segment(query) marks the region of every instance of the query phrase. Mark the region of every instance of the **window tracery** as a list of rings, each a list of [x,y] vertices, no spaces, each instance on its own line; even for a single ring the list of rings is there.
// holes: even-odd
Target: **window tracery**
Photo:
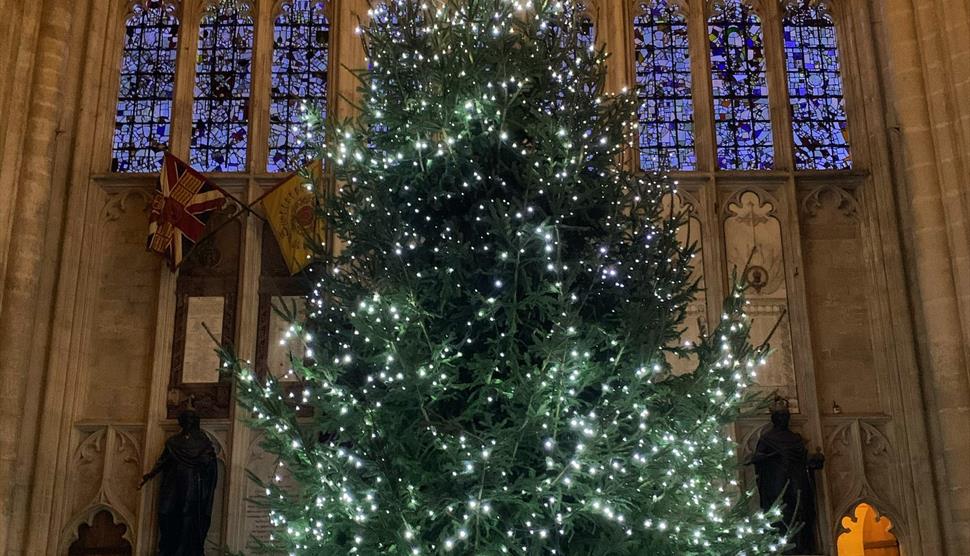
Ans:
[[[250,6],[244,2],[223,1],[209,5],[200,23],[196,72],[190,159],[193,166],[202,171],[231,172],[246,170],[247,153],[254,29]]]
[[[795,164],[797,169],[848,169],[851,161],[847,133],[847,119],[845,111],[836,32],[832,18],[823,4],[811,5],[805,2],[786,8],[783,24],[785,55],[789,96],[792,107]]]
[[[580,92],[574,86],[576,73],[585,71],[584,66],[591,61],[596,47],[596,32],[593,14],[585,3],[575,5],[566,5],[561,17],[563,22],[570,21],[571,25],[564,27],[554,21],[543,22],[542,31],[538,38],[544,43],[551,45],[556,41],[563,46],[575,46],[577,53],[573,59],[563,60],[558,70],[550,68],[552,79],[562,86],[553,102],[543,107],[544,111],[549,114],[562,110],[565,104],[574,93],[581,92],[580,96],[572,99],[586,99],[595,94],[595,87],[585,83]]]
[[[314,106],[325,116],[327,107],[330,23],[325,12],[326,5],[324,1],[304,0],[293,0],[284,4],[280,13],[275,20],[270,115],[270,142],[268,172],[294,171],[302,165],[303,146],[300,138],[303,126],[302,114],[304,104]]]
[[[179,23],[177,16],[177,4],[162,0],[148,0],[133,4],[126,24],[112,150],[111,170],[115,172],[154,172],[160,170],[163,151],[167,150],[171,135],[171,109],[173,100]]]
[[[638,100],[639,140],[640,167],[646,170],[670,169],[681,170],[694,170],[697,164],[694,151],[693,108],[691,97],[691,71],[687,21],[676,4],[667,0],[652,0],[639,4],[633,21],[636,87]]]
[[[756,170],[772,168],[775,159],[767,87],[765,50],[761,18],[745,0],[715,0],[708,5],[708,45],[688,45],[688,21],[682,0],[635,0],[632,25],[634,68],[639,106],[641,168],[696,171],[694,108],[691,97],[698,75],[692,75],[691,58],[709,49],[713,99],[713,125],[717,168],[727,170]],[[192,163],[203,170],[232,172],[246,169],[254,47],[253,3],[242,0],[208,0],[200,21],[190,146]],[[169,148],[179,27],[178,0],[134,0],[126,26],[112,146],[111,169],[117,172],[153,172],[158,170],[161,153]],[[795,168],[801,170],[847,169],[852,165],[835,23],[824,3],[792,0],[781,3],[779,22],[784,39],[784,68],[792,110]],[[285,0],[275,14],[270,96],[269,149],[266,171],[284,172],[299,167],[301,110],[304,101],[326,111],[331,24],[327,15],[327,0]],[[596,45],[593,18],[586,13],[578,40],[581,45]],[[703,2],[695,1],[690,4],[699,9]]]
[[[760,18],[751,7],[739,0],[723,0],[713,5],[708,24],[713,93],[714,125],[718,168],[728,170],[770,169],[773,165],[773,145],[762,26]]]

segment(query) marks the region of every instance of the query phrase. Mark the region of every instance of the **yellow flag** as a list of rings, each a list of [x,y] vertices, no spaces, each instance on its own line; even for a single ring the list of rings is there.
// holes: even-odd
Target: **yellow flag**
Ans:
[[[314,191],[307,187],[306,172],[301,172],[288,177],[263,197],[262,201],[267,217],[284,259],[292,275],[296,274],[310,262],[312,253],[307,243],[314,240],[318,246],[325,242],[325,221],[316,214],[316,200]],[[307,168],[315,184],[320,182],[322,168],[319,161],[315,161]]]

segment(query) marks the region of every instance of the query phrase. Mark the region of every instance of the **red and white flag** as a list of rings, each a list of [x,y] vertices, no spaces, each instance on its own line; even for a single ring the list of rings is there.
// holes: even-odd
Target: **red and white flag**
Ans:
[[[189,250],[202,238],[206,224],[214,211],[223,207],[227,201],[228,194],[175,156],[165,153],[157,190],[151,205],[147,249],[163,256],[174,271],[178,267]]]

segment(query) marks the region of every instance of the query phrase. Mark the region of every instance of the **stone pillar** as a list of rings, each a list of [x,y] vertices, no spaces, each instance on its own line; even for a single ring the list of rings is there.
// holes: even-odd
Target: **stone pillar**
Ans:
[[[970,543],[970,351],[970,141],[970,45],[970,20],[966,3],[956,0],[888,0],[874,3],[883,14],[886,57],[885,67],[887,92],[898,127],[898,165],[903,185],[899,196],[909,275],[914,285],[911,297],[918,335],[921,372],[931,430],[931,448],[947,554],[964,554]]]
[[[0,74],[6,77],[0,81],[0,310],[3,306],[3,283],[5,277],[14,209],[18,187],[16,177],[20,166],[23,132],[26,127],[27,107],[30,101],[29,88],[23,82],[29,82],[36,53],[41,2],[22,4],[14,0],[0,0]],[[11,76],[24,76],[19,84]]]
[[[0,308],[0,468],[0,553],[17,553],[10,541],[20,533],[9,528],[17,510],[11,507],[12,499],[20,496],[17,491],[30,487],[22,478],[30,476],[31,470],[18,465],[20,435],[27,392],[27,369],[31,367],[31,358],[46,356],[32,351],[36,313],[40,303],[39,286],[46,271],[44,254],[47,240],[48,215],[52,197],[55,142],[58,132],[63,77],[69,52],[71,21],[71,0],[48,0],[34,3],[39,9],[24,8],[24,12],[40,17],[35,56],[31,65],[17,64],[21,86],[12,95],[28,99],[22,125],[8,125],[2,160],[19,159],[19,166],[5,169],[0,185],[4,189],[11,187],[17,192],[12,204],[10,233],[5,242],[9,247],[1,283],[3,304]],[[26,28],[38,21],[28,19],[20,23]],[[16,124],[19,115],[9,113],[10,122]]]

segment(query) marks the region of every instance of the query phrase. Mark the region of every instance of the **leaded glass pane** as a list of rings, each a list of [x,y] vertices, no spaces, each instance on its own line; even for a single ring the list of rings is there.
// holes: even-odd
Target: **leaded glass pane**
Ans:
[[[275,22],[270,117],[270,145],[268,171],[273,172],[294,171],[303,165],[302,122],[302,108],[304,104],[316,107],[322,114],[326,114],[329,59],[329,42],[330,26],[324,11],[324,2],[309,0],[294,0],[284,5],[282,12]]]
[[[723,0],[714,5],[708,24],[711,55],[715,134],[717,145],[717,162],[720,169],[740,170],[771,169],[773,162],[773,149],[762,30],[760,20],[753,9],[738,0]]]
[[[646,170],[670,169],[683,170],[694,170],[696,166],[691,95],[691,73],[689,55],[687,22],[679,12],[665,0],[654,0],[640,5],[633,22],[634,32],[635,68],[638,100],[640,166]]]
[[[563,110],[568,97],[578,92],[575,87],[577,73],[586,71],[587,65],[591,63],[595,49],[595,25],[582,3],[563,5],[563,12],[543,23],[540,28],[540,35],[548,46],[552,46],[551,40],[557,40],[561,46],[575,49],[575,56],[564,60],[557,71],[550,66],[553,79],[561,86],[554,101],[542,109],[548,114]],[[587,96],[595,93],[595,86],[584,79],[582,93]]]
[[[578,39],[579,45],[587,49],[591,47],[595,48],[595,26],[591,18],[585,15],[581,18],[580,28],[578,34]]]
[[[802,4],[789,10],[784,20],[784,44],[794,132],[795,164],[797,169],[844,169],[850,167],[851,161],[847,132],[847,120],[844,107],[843,92],[835,27],[824,7]]]
[[[134,4],[126,26],[112,153],[112,172],[157,172],[161,166],[162,155],[168,148],[171,132],[171,111],[176,63],[177,41],[179,24],[175,14],[175,4],[156,0]]]
[[[574,13],[570,16],[575,18],[576,45],[578,49],[582,49],[592,53],[596,47],[595,26],[592,19],[585,13]],[[576,60],[565,68],[563,73],[567,80],[567,85],[573,81],[573,77],[575,73],[584,71],[584,65],[590,58],[581,57],[577,54]],[[584,85],[583,91],[588,94],[595,94],[595,86],[588,83]],[[568,40],[572,37],[564,36],[564,40]]]
[[[224,0],[208,10],[200,25],[196,74],[191,151],[191,162],[198,170],[229,172],[245,170],[248,133],[253,35],[253,22],[245,4]]]

